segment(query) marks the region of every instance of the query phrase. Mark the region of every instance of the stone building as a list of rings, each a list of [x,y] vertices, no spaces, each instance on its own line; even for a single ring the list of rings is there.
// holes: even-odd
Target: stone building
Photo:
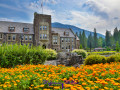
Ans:
[[[71,50],[79,48],[79,39],[74,33],[71,29],[57,28],[52,28],[51,25],[51,15],[46,15],[35,13],[34,14],[34,19],[33,24],[28,23],[12,22],[4,21],[0,21],[0,44],[6,43],[10,44],[11,43],[13,44],[18,43],[23,45],[24,44],[34,45],[37,46],[39,45],[45,48],[51,48],[57,51],[73,51]]]

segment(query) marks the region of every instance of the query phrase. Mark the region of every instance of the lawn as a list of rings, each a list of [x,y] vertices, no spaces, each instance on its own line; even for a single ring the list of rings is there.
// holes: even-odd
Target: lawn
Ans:
[[[113,63],[109,64],[108,63],[104,64],[96,64],[89,66],[90,65],[82,66],[80,67],[82,68],[66,67],[62,65],[57,66],[49,65],[19,65],[14,68],[0,68],[0,90],[28,90],[32,89],[37,90],[62,90],[63,87],[63,90],[119,90],[120,88],[120,63]]]

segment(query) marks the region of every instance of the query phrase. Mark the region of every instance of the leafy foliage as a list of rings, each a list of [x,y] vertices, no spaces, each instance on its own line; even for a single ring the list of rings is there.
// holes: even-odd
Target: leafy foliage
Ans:
[[[101,55],[107,55],[116,54],[116,51],[101,51],[99,52],[88,52],[88,55],[92,55],[96,54]]]
[[[16,44],[12,45],[4,44],[6,45],[1,46],[0,49],[0,66],[3,67],[13,67],[19,64],[21,65],[22,64],[40,64],[44,63],[47,58],[47,52],[39,46],[37,47],[29,47],[29,45],[25,46],[27,45],[22,45],[24,46]]]
[[[106,63],[107,61],[105,56],[99,55],[89,55],[85,60],[84,64],[87,65],[89,65],[101,63]]]
[[[55,50],[49,49],[44,50],[46,51],[48,56],[47,59],[48,60],[52,60],[56,59],[57,55],[57,52]]]
[[[75,53],[74,52],[78,54],[78,55],[82,55],[84,59],[86,56],[87,58],[87,54],[88,55],[86,51],[82,49],[76,49],[71,52]]]
[[[108,63],[113,62],[120,62],[120,54],[118,53],[113,55],[112,55],[108,57],[107,56],[107,61]]]

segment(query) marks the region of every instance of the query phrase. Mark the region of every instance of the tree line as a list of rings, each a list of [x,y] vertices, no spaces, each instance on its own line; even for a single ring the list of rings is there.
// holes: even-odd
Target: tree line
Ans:
[[[120,30],[118,30],[117,26],[114,30],[113,34],[111,34],[111,32],[107,30],[106,29],[105,38],[99,37],[97,36],[97,32],[95,27],[94,29],[94,33],[92,34],[91,32],[87,38],[84,29],[82,33],[80,30],[79,35],[76,31],[76,35],[79,37],[80,41],[80,48],[88,49],[101,47],[104,48],[109,48],[115,50],[117,45],[119,47],[118,43],[119,45],[120,43]]]

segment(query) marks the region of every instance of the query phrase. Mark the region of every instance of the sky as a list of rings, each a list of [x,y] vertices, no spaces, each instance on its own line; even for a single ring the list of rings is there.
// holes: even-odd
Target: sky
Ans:
[[[114,28],[117,27],[120,29],[120,0],[43,0],[43,14],[46,14],[51,15],[52,19],[52,23],[55,22],[77,26],[77,27],[88,30],[89,31],[93,31],[95,27],[97,31],[97,32],[102,34],[105,35],[106,30],[112,31],[110,32],[113,33]],[[41,5],[42,0],[0,0],[0,21],[7,21],[20,22],[33,23],[34,16],[34,12],[38,12],[38,13],[42,14],[42,10]]]

